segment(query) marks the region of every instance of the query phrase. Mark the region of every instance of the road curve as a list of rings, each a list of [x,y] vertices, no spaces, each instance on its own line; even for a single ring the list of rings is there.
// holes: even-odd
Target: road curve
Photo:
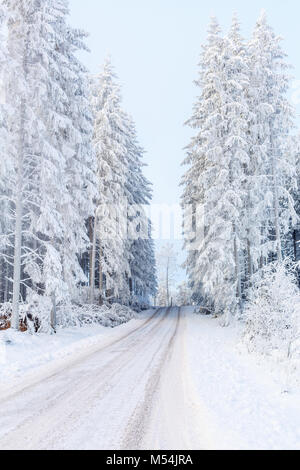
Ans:
[[[158,309],[138,327],[90,355],[78,361],[36,384],[9,398],[1,404],[0,423],[0,449],[103,449],[188,448],[190,443],[184,422],[188,415],[185,405],[184,388],[183,342],[184,330],[180,308],[175,307],[167,309]]]

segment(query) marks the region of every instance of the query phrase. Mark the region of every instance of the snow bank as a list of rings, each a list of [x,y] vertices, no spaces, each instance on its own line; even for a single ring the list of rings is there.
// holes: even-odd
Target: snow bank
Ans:
[[[62,304],[57,307],[57,327],[72,327],[76,326],[80,327],[88,325],[97,324],[109,327],[114,327],[127,322],[135,317],[136,313],[128,307],[116,303],[111,305],[103,305],[85,304],[81,305],[68,303],[69,304]],[[36,332],[43,333],[51,333],[50,322],[50,314],[52,306],[46,306],[39,303],[40,310],[38,310],[37,305],[29,304],[24,304],[20,306],[20,311],[21,325],[22,329],[27,329],[32,333]],[[12,309],[12,303],[0,304],[0,329],[4,329],[9,325]]]
[[[196,315],[192,309],[186,311],[187,322],[186,349],[187,353],[189,374],[195,388],[200,410],[204,408],[207,421],[203,423],[213,442],[213,448],[218,449],[300,449],[300,391],[298,387],[290,388],[289,393],[285,393],[289,372],[283,368],[278,363],[259,354],[249,354],[246,349],[239,346],[244,327],[239,322],[227,328],[220,327],[219,320],[210,316]]]
[[[10,329],[0,333],[0,359],[1,363],[0,374],[0,384],[12,378],[20,377],[29,370],[57,359],[72,355],[75,352],[98,342],[102,338],[105,333],[106,327],[94,325],[90,327],[61,329],[54,335],[41,334],[37,335],[32,335],[27,332],[21,333],[14,331]]]
[[[27,372],[45,365],[45,374],[54,368],[62,366],[65,359],[74,359],[84,354],[89,354],[102,345],[106,341],[116,337],[127,328],[131,328],[132,323],[139,322],[136,318],[136,314],[128,308],[115,304],[110,308],[91,305],[87,306],[75,307],[67,314],[70,321],[69,327],[58,327],[57,333],[51,335],[44,333],[32,335],[29,330],[23,333],[17,332],[10,329],[0,332],[0,390],[2,384],[14,379],[23,378]]]

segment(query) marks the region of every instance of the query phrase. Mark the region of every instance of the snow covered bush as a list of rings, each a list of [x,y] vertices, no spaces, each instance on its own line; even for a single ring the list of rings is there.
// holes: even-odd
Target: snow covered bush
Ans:
[[[129,302],[129,305],[131,309],[138,313],[142,311],[148,310],[151,307],[149,303],[141,297],[136,295],[131,295]]]
[[[175,301],[177,306],[185,306],[192,305],[192,292],[187,282],[183,282],[177,286],[177,289]]]
[[[49,333],[51,329],[48,317],[49,315],[49,299],[45,297],[35,295],[31,298],[31,302],[20,304],[19,317],[20,331],[28,331],[31,333],[43,332],[44,333]],[[8,329],[11,325],[11,320],[13,307],[11,302],[0,304],[0,330]]]
[[[135,317],[135,312],[128,307],[116,303],[109,306],[105,305],[86,304],[82,305],[70,304],[61,305],[57,310],[57,324],[61,327],[71,327],[75,326],[80,327],[87,325],[98,324],[108,327],[115,327],[128,321]]]
[[[295,269],[295,265],[288,260],[281,262],[276,262],[265,267],[262,278],[257,281],[250,290],[250,297],[245,311],[246,325],[244,340],[250,352],[255,351],[268,355],[276,355],[280,359],[292,357],[300,351],[299,346],[300,322],[299,323],[300,311],[300,292],[296,282]]]
[[[57,306],[57,328],[80,327],[96,324],[113,328],[129,321],[135,317],[136,313],[128,307],[115,303],[110,305],[80,304],[64,303]],[[47,297],[32,295],[29,303],[20,305],[20,322],[22,331],[27,330],[30,334],[39,333],[44,333],[48,334],[53,332],[50,323],[50,312],[53,307],[51,300]],[[12,313],[12,303],[0,304],[0,330],[5,329],[9,327]]]
[[[47,296],[42,296],[37,294],[32,290],[28,296],[28,302],[22,306],[20,310],[21,318],[30,333],[51,333],[52,329],[50,323],[50,313],[52,309],[52,304],[51,299]]]
[[[8,328],[9,324],[9,322],[8,324],[11,314],[12,310],[12,306],[11,303],[8,302],[0,304],[0,330],[3,330]]]

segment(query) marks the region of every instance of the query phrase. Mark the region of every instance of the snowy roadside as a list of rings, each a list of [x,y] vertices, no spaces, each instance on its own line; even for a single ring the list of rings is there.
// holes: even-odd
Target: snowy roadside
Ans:
[[[89,355],[122,336],[141,324],[143,320],[144,314],[139,314],[138,318],[133,319],[114,328],[110,328],[100,325],[96,325],[58,329],[57,334],[53,335],[40,334],[38,335],[32,335],[28,333],[18,333],[11,330],[0,331],[0,398],[3,398],[45,378],[53,374],[57,371]]]
[[[286,380],[281,365],[247,353],[245,349],[240,346],[241,326],[237,325],[227,328],[220,327],[218,319],[193,314],[191,309],[186,309],[186,349],[189,380],[193,384],[194,398],[203,416],[203,426],[206,430],[212,448],[219,449],[300,449],[300,388],[294,387],[289,388],[289,393],[284,393],[286,389]]]

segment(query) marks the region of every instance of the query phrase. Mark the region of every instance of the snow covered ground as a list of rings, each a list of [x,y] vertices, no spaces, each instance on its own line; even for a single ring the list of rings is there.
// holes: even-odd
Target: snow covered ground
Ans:
[[[0,331],[0,384],[3,384],[13,379],[23,378],[28,372],[33,371],[37,368],[43,366],[49,367],[49,363],[53,364],[69,357],[73,357],[77,354],[82,355],[83,351],[89,352],[91,347],[96,346],[106,337],[113,338],[118,333],[114,331],[114,327],[118,326],[120,331],[126,330],[126,325],[130,320],[134,323],[135,313],[127,309],[123,309],[119,306],[120,313],[120,318],[118,322],[117,315],[113,309],[109,310],[103,309],[102,318],[100,314],[102,309],[93,309],[98,315],[99,324],[95,323],[87,324],[80,327],[58,328],[57,333],[52,335],[46,334],[33,335],[28,332],[21,334],[10,329],[4,331]],[[75,314],[79,317],[78,308]],[[91,317],[93,312],[88,312]]]
[[[187,329],[187,348],[189,371],[195,388],[194,393],[198,400],[198,406],[207,413],[205,426],[212,448],[225,449],[300,449],[300,389],[294,386],[286,394],[287,377],[280,365],[259,356],[251,355],[239,344],[241,333],[239,325],[228,328],[220,328],[218,319],[191,314],[191,308],[188,314]]]
[[[57,336],[50,337],[45,348],[44,338],[17,335],[21,340],[2,332],[0,337],[13,340],[7,347],[10,362],[1,365],[0,386],[0,449],[244,449],[300,449],[300,391],[294,388],[285,394],[281,373],[276,376],[276,367],[271,370],[270,365],[249,354],[238,345],[241,331],[239,327],[221,328],[218,320],[193,314],[193,308],[171,308],[147,311],[129,322],[114,329],[94,327],[61,331]],[[20,366],[27,363],[25,370]]]

